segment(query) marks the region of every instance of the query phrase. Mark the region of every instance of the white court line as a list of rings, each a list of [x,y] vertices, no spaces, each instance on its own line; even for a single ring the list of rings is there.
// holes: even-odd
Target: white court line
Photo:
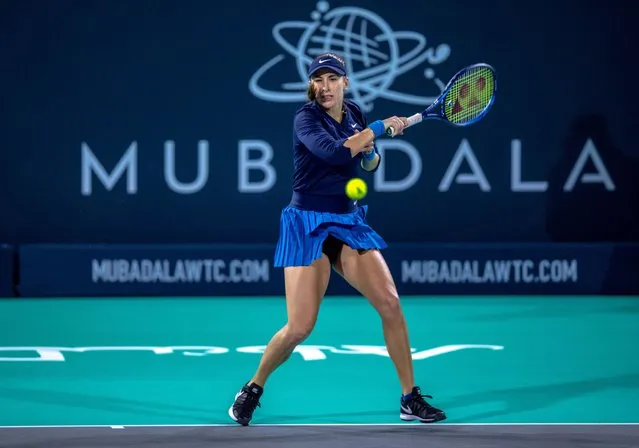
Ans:
[[[425,427],[448,426],[638,426],[639,422],[632,422],[610,423],[606,422],[592,423],[509,423],[449,423],[441,422],[433,424],[413,423],[405,423],[292,423],[270,424],[251,424],[250,427],[284,427],[288,426],[295,427],[322,427],[345,426],[421,426]],[[56,428],[60,429],[89,428],[109,428],[114,429],[137,428],[167,428],[171,427],[176,428],[203,427],[242,427],[236,423],[230,423],[228,424],[158,424],[106,425],[28,425],[0,426],[0,429],[33,429]]]

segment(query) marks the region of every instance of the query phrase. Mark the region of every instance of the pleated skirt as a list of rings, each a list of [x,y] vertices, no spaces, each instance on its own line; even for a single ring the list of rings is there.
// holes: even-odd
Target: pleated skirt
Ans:
[[[383,238],[370,227],[366,221],[367,206],[360,206],[354,212],[341,214],[309,211],[287,206],[281,212],[279,238],[275,249],[274,262],[274,267],[307,266],[311,264],[322,256],[322,246],[325,239],[330,235],[340,240],[353,249],[359,250],[384,249],[388,246]]]

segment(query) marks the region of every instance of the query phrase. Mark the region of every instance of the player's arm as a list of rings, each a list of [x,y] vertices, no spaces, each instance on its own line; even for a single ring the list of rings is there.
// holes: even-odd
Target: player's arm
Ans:
[[[406,119],[395,117],[390,117],[383,121],[379,120],[376,121],[367,126],[364,132],[368,131],[372,131],[373,135],[373,139],[369,143],[362,152],[362,158],[360,164],[364,170],[373,173],[378,169],[381,163],[381,155],[375,151],[374,139],[380,135],[384,135],[387,129],[391,126],[399,130],[399,134],[407,122]],[[367,120],[365,114],[362,114],[365,124]]]
[[[376,151],[374,142],[370,142],[364,149],[361,153],[361,157],[360,164],[363,169],[369,172],[375,172],[379,166],[381,161],[381,157]]]
[[[373,152],[371,153],[372,157],[367,157],[368,154],[364,153],[360,163],[361,167],[365,170],[369,172],[375,172],[379,167],[381,163],[381,158],[380,154],[376,152],[373,147]]]
[[[383,120],[377,120],[371,123],[362,131],[352,136],[346,141],[345,146],[351,149],[351,152],[356,151],[354,155],[361,152],[365,153],[370,151],[375,139],[385,135],[387,129],[392,126],[394,129],[398,130],[395,135],[400,135],[407,122],[405,118],[401,118],[394,116]]]
[[[361,132],[348,138],[342,139],[335,139],[325,131],[314,115],[310,113],[300,113],[295,118],[294,123],[295,131],[298,137],[310,151],[330,164],[339,165],[347,163],[358,154],[369,150],[376,137],[383,135],[388,127],[392,125],[396,129],[403,129],[403,123],[399,118],[393,117],[383,121],[379,120],[373,123]]]
[[[336,139],[325,131],[321,124],[312,113],[300,113],[295,117],[294,124],[296,134],[303,144],[315,155],[332,165],[341,165],[347,163],[360,152],[365,148],[364,144],[357,143],[354,145],[350,138]],[[365,141],[365,139],[360,140]]]

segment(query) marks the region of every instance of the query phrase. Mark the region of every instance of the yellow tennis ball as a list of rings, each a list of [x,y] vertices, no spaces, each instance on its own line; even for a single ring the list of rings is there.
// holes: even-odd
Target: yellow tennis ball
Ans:
[[[365,181],[359,178],[352,178],[346,185],[346,193],[349,198],[353,200],[361,200],[366,196],[367,192],[367,185]]]

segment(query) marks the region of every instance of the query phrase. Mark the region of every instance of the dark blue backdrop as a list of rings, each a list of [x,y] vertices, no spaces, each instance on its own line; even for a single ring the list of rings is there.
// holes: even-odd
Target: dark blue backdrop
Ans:
[[[309,54],[327,48],[344,52],[353,66],[351,95],[360,101],[372,119],[413,114],[440,92],[441,85],[459,68],[478,61],[490,62],[499,72],[499,91],[495,107],[486,119],[472,128],[458,129],[432,122],[411,129],[404,137],[379,144],[385,151],[386,169],[370,180],[370,222],[390,241],[457,242],[626,241],[639,241],[638,200],[639,151],[631,118],[636,118],[637,90],[617,83],[636,68],[637,21],[622,3],[571,0],[410,2],[350,1],[276,3],[244,0],[215,4],[211,1],[123,1],[93,2],[60,0],[55,2],[20,1],[3,2],[0,8],[1,71],[0,190],[2,194],[0,241],[11,243],[63,242],[97,243],[275,242],[280,208],[290,199],[292,113],[304,100],[304,80],[300,75]]]

